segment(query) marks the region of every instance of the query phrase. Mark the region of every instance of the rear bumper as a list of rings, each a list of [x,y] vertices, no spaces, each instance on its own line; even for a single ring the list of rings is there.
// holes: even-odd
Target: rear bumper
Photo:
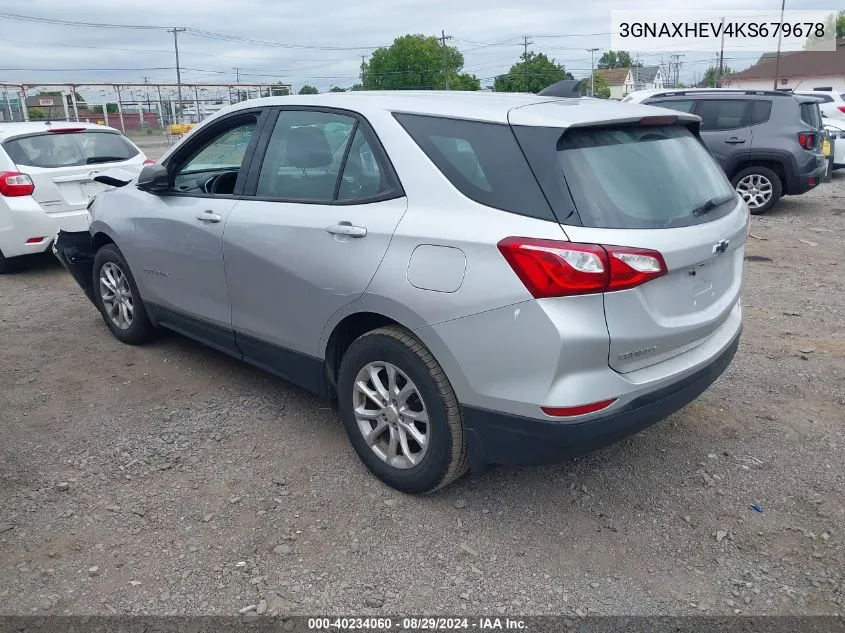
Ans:
[[[625,407],[611,414],[579,423],[569,424],[505,414],[469,406],[462,406],[462,416],[469,443],[470,459],[473,470],[482,470],[491,465],[517,465],[526,466],[556,463],[591,451],[633,434],[665,418],[683,407],[697,397],[724,372],[737,351],[740,336],[738,333],[731,343],[709,363],[692,374],[650,393],[645,394],[628,403]]]
[[[38,203],[27,197],[5,199],[10,208],[0,213],[0,251],[8,258],[43,252],[49,248],[51,240],[60,229],[71,231],[85,231],[89,225],[89,217],[86,209],[50,214],[46,213]],[[34,238],[44,238],[28,244],[27,241]]]
[[[822,181],[827,169],[827,159],[824,159],[821,163],[816,165],[811,169],[794,175],[788,179],[786,190],[783,192],[788,195],[800,195],[818,186]],[[809,184],[811,178],[814,178],[814,184]]]
[[[71,232],[60,230],[55,237],[52,248],[54,254],[63,266],[70,274],[85,293],[89,300],[96,305],[93,295],[93,268],[94,254],[91,242],[91,236],[88,231]]]

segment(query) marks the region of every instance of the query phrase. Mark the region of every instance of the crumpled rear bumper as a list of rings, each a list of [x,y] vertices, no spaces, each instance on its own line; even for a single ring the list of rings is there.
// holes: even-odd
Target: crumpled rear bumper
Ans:
[[[52,250],[54,254],[84,292],[91,302],[96,305],[93,294],[93,271],[94,255],[90,233],[88,231],[72,232],[60,230],[53,241]]]

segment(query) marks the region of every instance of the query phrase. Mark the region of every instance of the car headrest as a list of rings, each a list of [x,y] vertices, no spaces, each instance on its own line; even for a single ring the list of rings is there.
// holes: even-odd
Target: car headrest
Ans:
[[[332,153],[324,132],[319,128],[311,126],[292,127],[287,133],[285,143],[286,163],[291,166],[304,169],[329,166],[332,162]]]

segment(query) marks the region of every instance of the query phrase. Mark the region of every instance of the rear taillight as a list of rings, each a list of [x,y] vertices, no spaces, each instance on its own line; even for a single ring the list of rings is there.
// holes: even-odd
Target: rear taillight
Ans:
[[[143,161],[143,165],[150,165],[155,164],[155,161],[151,159],[148,158]]]
[[[816,146],[816,133],[812,132],[800,132],[798,135],[798,141],[802,148],[808,150],[813,150]]]
[[[7,197],[16,197],[32,195],[35,188],[33,181],[28,175],[17,172],[7,171],[0,173],[0,195]]]
[[[522,282],[535,298],[557,297],[601,293],[632,288],[667,273],[665,261],[659,252],[643,249],[594,244],[585,244],[530,238],[508,237],[498,243],[498,248]]]
[[[844,113],[845,113],[845,105],[841,105],[843,106],[837,106],[838,110]]]

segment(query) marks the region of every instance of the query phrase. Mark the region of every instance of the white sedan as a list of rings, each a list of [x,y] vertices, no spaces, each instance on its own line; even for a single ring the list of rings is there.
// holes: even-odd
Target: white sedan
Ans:
[[[845,121],[839,121],[833,122],[829,119],[825,119],[824,125],[825,129],[831,133],[831,137],[835,139],[833,150],[834,156],[834,169],[838,169],[845,168]]]
[[[46,251],[58,230],[87,231],[88,221],[87,204],[95,194],[110,187],[93,179],[105,168],[118,167],[137,174],[145,164],[152,163],[140,150],[117,130],[96,124],[59,122],[33,122],[29,123],[0,123],[0,274],[7,271],[10,258]]]

